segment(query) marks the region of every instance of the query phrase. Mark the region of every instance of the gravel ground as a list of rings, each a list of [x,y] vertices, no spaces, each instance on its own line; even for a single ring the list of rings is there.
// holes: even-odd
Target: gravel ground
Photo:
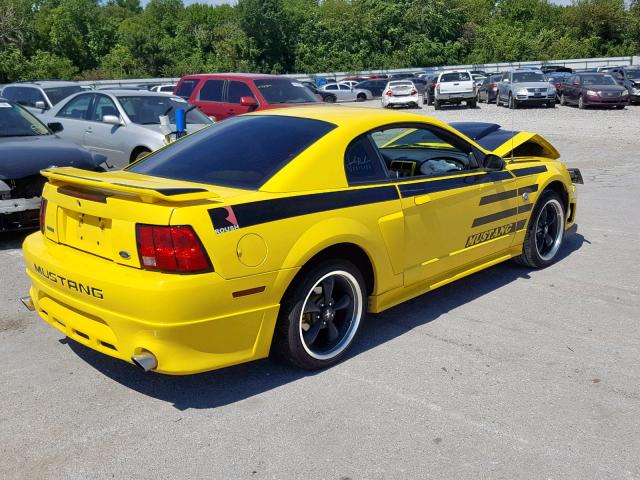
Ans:
[[[195,376],[175,378],[141,372],[68,340],[17,304],[28,289],[19,247],[23,234],[3,235],[0,240],[1,283],[0,296],[0,479],[88,478],[345,479],[640,479],[640,266],[640,215],[628,207],[638,201],[640,106],[620,111],[580,111],[574,108],[508,110],[482,104],[480,109],[414,110],[448,121],[491,121],[510,128],[540,132],[557,146],[567,164],[582,168],[586,184],[579,188],[578,233],[566,243],[560,262],[540,272],[505,263],[370,318],[349,359],[333,368],[311,375],[268,360]]]

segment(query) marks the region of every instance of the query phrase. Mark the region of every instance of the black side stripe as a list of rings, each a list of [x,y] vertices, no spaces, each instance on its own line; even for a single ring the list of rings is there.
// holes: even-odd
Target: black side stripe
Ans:
[[[463,176],[438,180],[431,180],[415,183],[399,185],[400,192],[403,198],[424,194],[432,193],[454,189],[462,188],[483,183],[489,183],[509,179],[514,177],[507,171],[501,171],[497,172],[492,172],[481,174]]]
[[[267,200],[235,205],[231,207],[235,214],[238,226],[241,228],[299,216],[339,209],[383,202],[399,199],[399,194],[395,186],[378,187],[313,194]],[[217,209],[210,209],[209,213],[213,223],[212,211]],[[219,228],[215,224],[213,228]]]
[[[533,184],[535,185],[526,186],[519,189],[510,190],[489,195],[482,197],[479,204],[480,206],[516,197],[525,193],[529,193],[534,192],[538,190],[538,184]]]
[[[492,214],[474,219],[471,227],[476,227],[490,223],[522,213],[530,211],[533,207],[533,204],[527,204],[522,206],[508,209]]]
[[[519,177],[531,175],[546,172],[548,167],[544,166],[533,166],[535,167],[530,167],[512,170],[512,171],[516,177]]]

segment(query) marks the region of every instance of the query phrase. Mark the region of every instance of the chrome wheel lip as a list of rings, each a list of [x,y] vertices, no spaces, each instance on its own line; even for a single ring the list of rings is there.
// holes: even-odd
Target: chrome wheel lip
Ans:
[[[541,209],[537,216],[534,228],[535,228],[534,233],[537,235],[538,226],[542,215],[549,207],[554,209],[556,220],[558,226],[552,246],[548,252],[543,255],[540,251],[538,244],[537,238],[534,240],[536,251],[541,259],[544,261],[549,261],[553,259],[557,253],[561,245],[564,234],[564,213],[563,208],[559,201],[555,199],[550,199]]]
[[[319,360],[330,360],[341,354],[349,346],[357,331],[362,317],[363,302],[361,290],[358,282],[354,276],[350,273],[342,270],[336,270],[326,274],[316,281],[307,294],[304,300],[298,321],[298,328],[300,341],[306,353],[313,358]],[[323,281],[332,276],[337,276],[342,278],[349,286],[352,294],[351,299],[353,302],[353,309],[351,321],[349,328],[341,340],[328,352],[320,353],[313,351],[306,343],[304,339],[302,326],[305,308],[311,296],[316,288],[320,286]]]

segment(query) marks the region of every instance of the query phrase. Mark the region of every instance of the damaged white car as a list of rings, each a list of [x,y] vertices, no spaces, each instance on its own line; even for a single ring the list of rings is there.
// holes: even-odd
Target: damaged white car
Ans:
[[[100,166],[106,158],[101,155],[93,155],[86,150],[58,137],[52,130],[60,131],[63,127],[59,124],[51,124],[48,128],[28,111],[16,103],[0,98],[0,231],[25,229],[37,227],[39,222],[40,197],[45,180],[40,174],[41,169],[63,166],[73,166],[87,170],[100,171],[104,169]]]

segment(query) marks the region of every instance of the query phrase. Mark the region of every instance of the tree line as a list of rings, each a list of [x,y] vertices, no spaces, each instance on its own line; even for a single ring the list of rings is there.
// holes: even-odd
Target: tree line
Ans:
[[[138,0],[0,0],[0,82],[51,78],[68,79],[106,79],[163,76],[175,77],[190,73],[225,71],[244,71],[274,73],[346,71],[460,64],[610,56],[637,55],[640,50],[640,0],[625,4],[624,0],[576,0],[570,6],[558,6],[546,0],[240,0],[234,5],[183,4],[181,0],[150,0],[143,8]]]

